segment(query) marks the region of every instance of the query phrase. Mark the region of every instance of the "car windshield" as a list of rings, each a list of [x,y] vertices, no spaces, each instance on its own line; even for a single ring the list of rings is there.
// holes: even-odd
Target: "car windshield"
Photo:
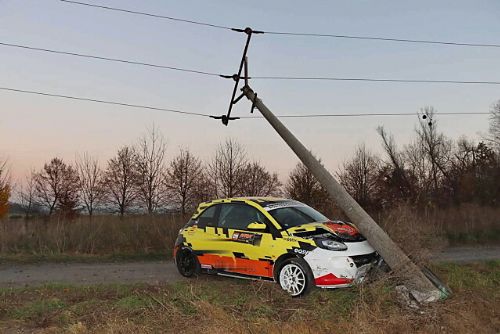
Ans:
[[[295,206],[277,208],[269,211],[272,217],[285,229],[309,223],[316,222],[324,222],[330,220],[322,214],[310,207],[305,205]]]

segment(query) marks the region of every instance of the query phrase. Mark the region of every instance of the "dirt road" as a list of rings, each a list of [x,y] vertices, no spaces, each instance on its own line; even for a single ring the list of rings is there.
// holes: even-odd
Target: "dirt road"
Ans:
[[[73,284],[89,285],[98,284],[127,283],[147,283],[154,284],[168,282],[173,282],[183,279],[178,273],[173,262],[125,262],[121,263],[94,263],[90,264],[70,263],[59,264],[55,263],[45,263],[25,265],[0,265],[0,287],[12,287],[35,286],[50,283]],[[471,248],[473,247],[450,248],[434,256],[435,261],[458,262],[468,262],[482,260],[500,259],[500,246],[494,247]]]
[[[500,260],[500,246],[493,246],[491,247],[458,247],[448,248],[443,251],[439,253],[434,255],[434,260],[438,262],[453,262],[457,263],[466,262],[471,262],[481,260]]]

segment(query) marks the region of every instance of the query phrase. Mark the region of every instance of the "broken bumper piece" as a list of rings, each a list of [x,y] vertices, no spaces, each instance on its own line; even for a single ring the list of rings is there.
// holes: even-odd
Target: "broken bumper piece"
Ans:
[[[357,283],[361,283],[365,278],[370,270],[376,263],[379,257],[372,247],[366,241],[354,243],[347,243],[348,247],[347,251],[331,251],[318,248],[308,253],[304,258],[309,265],[313,273],[315,281],[315,285],[322,288],[338,288],[347,287]]]

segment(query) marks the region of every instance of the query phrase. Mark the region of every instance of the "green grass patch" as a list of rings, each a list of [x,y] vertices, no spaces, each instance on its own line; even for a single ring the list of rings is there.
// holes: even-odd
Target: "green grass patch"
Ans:
[[[151,301],[150,301],[146,298],[140,297],[142,296],[133,295],[131,296],[127,296],[122,298],[115,302],[115,306],[123,310],[132,311],[136,310],[143,309],[151,305]]]
[[[55,311],[62,310],[66,305],[63,301],[58,298],[49,298],[47,299],[34,301],[13,309],[8,313],[12,318],[20,320],[35,320],[43,317]]]
[[[497,290],[500,286],[500,260],[483,261],[466,265],[462,265],[453,263],[442,263],[434,266],[435,271],[442,277],[446,277],[446,282],[453,291],[475,290],[484,291]]]

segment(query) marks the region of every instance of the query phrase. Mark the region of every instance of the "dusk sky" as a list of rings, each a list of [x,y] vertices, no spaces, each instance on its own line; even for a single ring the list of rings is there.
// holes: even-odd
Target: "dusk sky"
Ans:
[[[246,147],[249,158],[256,160],[285,177],[299,160],[264,120],[238,120],[225,127],[219,121],[158,111],[136,109],[0,91],[0,158],[8,158],[14,180],[18,180],[32,168],[38,169],[55,155],[71,162],[78,153],[88,152],[98,157],[103,165],[121,145],[131,144],[155,124],[167,139],[169,159],[175,155],[180,147],[188,147],[203,159],[209,159],[220,142],[229,137],[236,139]],[[330,1],[250,1],[86,0],[86,2],[235,27],[269,30],[358,35],[495,44],[500,44],[500,1]],[[69,4],[55,0],[0,0],[0,42],[90,54],[229,74],[236,73],[246,36],[240,33]],[[317,76],[500,81],[500,48],[487,48],[269,35],[254,35],[249,52],[250,73],[256,76]],[[219,115],[226,113],[234,82],[215,77],[24,50],[0,46],[0,87],[5,87],[100,99]],[[433,106],[439,112],[489,112],[491,104],[500,99],[500,85],[477,85],[253,80],[251,86],[275,114],[302,114],[398,112],[415,113],[422,107]],[[328,168],[335,171],[341,163],[350,157],[358,144],[365,143],[372,151],[381,152],[380,143],[375,128],[382,124],[403,145],[411,139],[417,121],[416,117],[320,118],[283,120],[301,141],[322,159]],[[468,116],[441,116],[437,115],[439,127],[448,137],[457,138],[462,135],[477,139],[488,130],[488,115]],[[249,116],[250,102],[243,100],[234,108],[234,116]]]

